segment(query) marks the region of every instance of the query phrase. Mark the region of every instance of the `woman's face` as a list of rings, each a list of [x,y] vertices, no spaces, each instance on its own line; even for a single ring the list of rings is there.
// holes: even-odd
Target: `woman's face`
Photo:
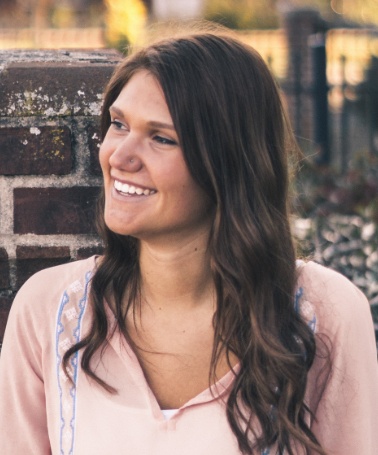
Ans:
[[[156,79],[147,71],[141,70],[130,79],[110,108],[111,124],[100,150],[100,162],[104,178],[105,198],[105,221],[109,229],[121,235],[130,235],[143,240],[184,241],[209,229],[212,211],[209,198],[193,179],[187,168],[162,89]]]

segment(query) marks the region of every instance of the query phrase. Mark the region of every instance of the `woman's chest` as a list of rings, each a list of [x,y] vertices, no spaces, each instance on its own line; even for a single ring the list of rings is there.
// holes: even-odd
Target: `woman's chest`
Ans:
[[[54,447],[52,454],[98,455],[106,453],[138,455],[178,455],[206,455],[214,453],[221,455],[240,455],[236,440],[228,424],[225,407],[226,394],[216,399],[206,392],[185,405],[170,420],[165,420],[161,409],[137,365],[127,352],[121,351],[122,360],[110,346],[103,355],[102,362],[98,364],[98,373],[118,389],[116,394],[111,394],[92,381],[80,370],[77,379],[76,391],[72,395],[72,389],[68,386],[67,390],[63,390],[60,406],[61,414],[55,418],[54,432],[56,441],[59,445]]]
[[[215,369],[215,377],[212,377],[212,361],[214,342],[214,332],[210,322],[206,326],[198,327],[193,323],[183,327],[173,327],[169,330],[162,330],[158,328],[148,331],[131,331],[132,338],[134,345],[134,351],[148,384],[152,391],[161,409],[175,409],[179,408],[208,388],[211,384],[224,376],[230,369],[225,353],[220,357]],[[233,365],[237,364],[237,358],[231,359]]]
[[[163,342],[161,338],[153,344],[154,348],[150,349],[150,344],[146,344],[139,338],[138,343],[134,349],[135,353],[148,384],[162,409],[177,409],[209,387],[209,377],[213,343],[212,336],[200,336],[194,339],[184,336],[180,338],[173,336],[169,342]]]

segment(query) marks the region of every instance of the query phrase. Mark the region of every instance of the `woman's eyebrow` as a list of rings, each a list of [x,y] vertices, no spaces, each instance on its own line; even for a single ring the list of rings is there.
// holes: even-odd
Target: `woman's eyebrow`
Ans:
[[[110,105],[109,111],[114,113],[120,116],[121,117],[123,117],[123,113],[122,110],[117,107],[113,105],[111,107]]]
[[[174,128],[173,124],[161,122],[155,121],[149,121],[148,123],[151,127],[158,128],[169,129],[175,131],[175,126]]]
[[[156,128],[160,128],[169,129],[173,131],[176,131],[174,126],[170,123],[168,123],[157,121],[151,120],[147,122],[150,127]],[[116,106],[112,105],[111,107],[110,105],[109,111],[121,117],[123,119],[124,115],[121,109]]]

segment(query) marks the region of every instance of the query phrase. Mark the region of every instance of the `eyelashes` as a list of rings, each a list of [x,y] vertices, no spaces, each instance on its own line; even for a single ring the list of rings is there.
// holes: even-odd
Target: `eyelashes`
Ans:
[[[177,145],[177,142],[173,140],[167,138],[163,136],[158,135],[154,135],[156,136],[153,136],[153,139],[160,144],[165,145]]]
[[[149,134],[153,141],[160,145],[167,146],[177,146],[178,142],[161,134],[157,134],[157,133],[153,131]],[[122,122],[118,120],[111,120],[110,125],[117,131],[121,131],[128,132],[129,128]]]
[[[120,121],[114,120],[109,123],[117,129],[126,129],[126,128]]]

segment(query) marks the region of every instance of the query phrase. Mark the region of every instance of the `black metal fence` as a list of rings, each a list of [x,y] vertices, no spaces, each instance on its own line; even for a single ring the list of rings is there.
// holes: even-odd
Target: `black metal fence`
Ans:
[[[367,154],[378,156],[378,32],[373,30],[363,30],[357,29],[339,30],[335,29],[323,35],[313,35],[309,41],[309,74],[305,75],[303,57],[300,53],[294,56],[292,78],[283,81],[282,86],[286,94],[291,100],[291,109],[294,129],[308,153],[313,154],[316,161],[321,164],[334,166],[343,173],[348,169],[350,161],[358,155]]]

